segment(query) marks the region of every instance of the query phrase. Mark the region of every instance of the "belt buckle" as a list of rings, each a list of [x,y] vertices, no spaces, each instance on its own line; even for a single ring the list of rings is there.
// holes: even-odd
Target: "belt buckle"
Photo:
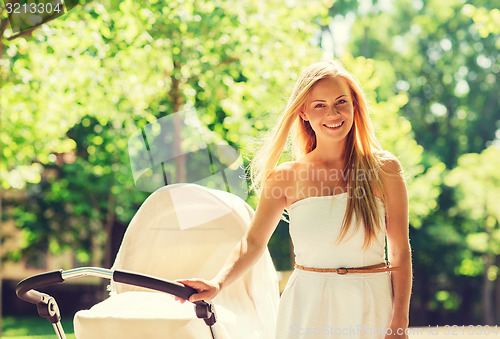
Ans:
[[[344,275],[348,273],[348,269],[344,267],[340,268],[337,269],[337,274],[342,275]]]

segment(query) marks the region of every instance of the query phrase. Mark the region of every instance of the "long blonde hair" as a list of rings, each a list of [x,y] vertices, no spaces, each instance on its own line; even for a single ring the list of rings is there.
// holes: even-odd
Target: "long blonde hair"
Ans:
[[[354,109],[354,121],[353,126],[347,136],[344,171],[347,175],[348,199],[347,209],[344,217],[338,242],[346,236],[354,214],[358,222],[363,220],[365,228],[365,235],[364,248],[369,247],[376,234],[377,230],[381,228],[381,217],[374,192],[375,187],[382,195],[382,200],[385,206],[384,191],[378,173],[381,168],[381,161],[386,156],[376,138],[369,114],[367,103],[358,80],[337,61],[320,61],[309,66],[302,71],[296,83],[282,115],[275,127],[270,130],[267,138],[262,147],[255,155],[250,165],[250,176],[252,183],[251,187],[259,197],[265,180],[272,169],[276,167],[287,142],[291,130],[293,130],[292,145],[292,157],[298,159],[312,151],[316,146],[316,136],[309,123],[299,117],[299,111],[304,105],[313,87],[319,80],[331,77],[342,77],[350,88]],[[367,180],[366,175],[369,175],[371,180]],[[363,194],[360,198],[359,194],[360,190]]]

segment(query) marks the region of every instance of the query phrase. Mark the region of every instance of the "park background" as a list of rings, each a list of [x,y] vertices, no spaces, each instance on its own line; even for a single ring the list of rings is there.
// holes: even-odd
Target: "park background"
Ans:
[[[322,58],[337,58],[358,77],[368,98],[376,133],[383,147],[399,157],[407,176],[410,204],[410,237],[413,254],[414,281],[410,315],[410,326],[489,324],[500,324],[500,135],[500,16],[500,1],[417,0],[347,0],[137,1],[97,0],[78,3],[63,16],[20,33],[11,30],[5,6],[1,3],[0,44],[0,181],[2,317],[8,325],[26,313],[25,306],[35,315],[35,307],[13,297],[13,286],[26,274],[76,266],[110,266],[129,221],[148,194],[135,187],[126,145],[131,135],[149,123],[183,109],[195,108],[202,123],[242,154],[246,167],[257,143],[280,115],[301,68]],[[292,268],[287,224],[281,222],[268,245],[277,269],[283,272]],[[76,309],[89,306],[98,298],[105,297],[105,286],[93,283],[87,286],[69,287],[62,295]],[[257,200],[251,195],[246,201],[255,209]],[[63,314],[75,311],[61,306]],[[290,152],[285,153],[282,160],[290,160]]]

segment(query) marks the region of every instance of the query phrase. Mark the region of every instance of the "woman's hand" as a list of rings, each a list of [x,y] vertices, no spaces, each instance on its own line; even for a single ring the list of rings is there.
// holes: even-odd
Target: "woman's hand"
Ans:
[[[220,290],[220,285],[212,281],[208,281],[203,279],[185,279],[183,280],[177,280],[175,281],[185,285],[194,288],[199,292],[190,296],[189,301],[194,302],[200,300],[205,300],[205,301],[213,299],[218,294]],[[175,300],[179,301],[183,303],[187,300],[175,296]]]
[[[406,327],[407,322],[396,321],[393,319],[389,328],[387,328],[386,332],[385,339],[408,339],[408,335],[406,333],[407,325]]]
[[[408,339],[408,337],[405,333],[405,329],[401,328],[399,328],[399,332],[398,333],[398,328],[392,328],[391,326],[392,332],[390,335],[391,331],[389,329],[387,332],[385,336],[385,339]]]

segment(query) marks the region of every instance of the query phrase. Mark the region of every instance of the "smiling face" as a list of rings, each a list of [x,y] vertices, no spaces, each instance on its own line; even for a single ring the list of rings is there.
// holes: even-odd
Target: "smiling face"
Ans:
[[[332,78],[326,78],[318,81],[313,87],[300,114],[303,119],[309,122],[316,135],[318,145],[321,140],[328,141],[340,141],[344,140],[353,126],[354,108],[350,89],[345,80],[339,76]]]

